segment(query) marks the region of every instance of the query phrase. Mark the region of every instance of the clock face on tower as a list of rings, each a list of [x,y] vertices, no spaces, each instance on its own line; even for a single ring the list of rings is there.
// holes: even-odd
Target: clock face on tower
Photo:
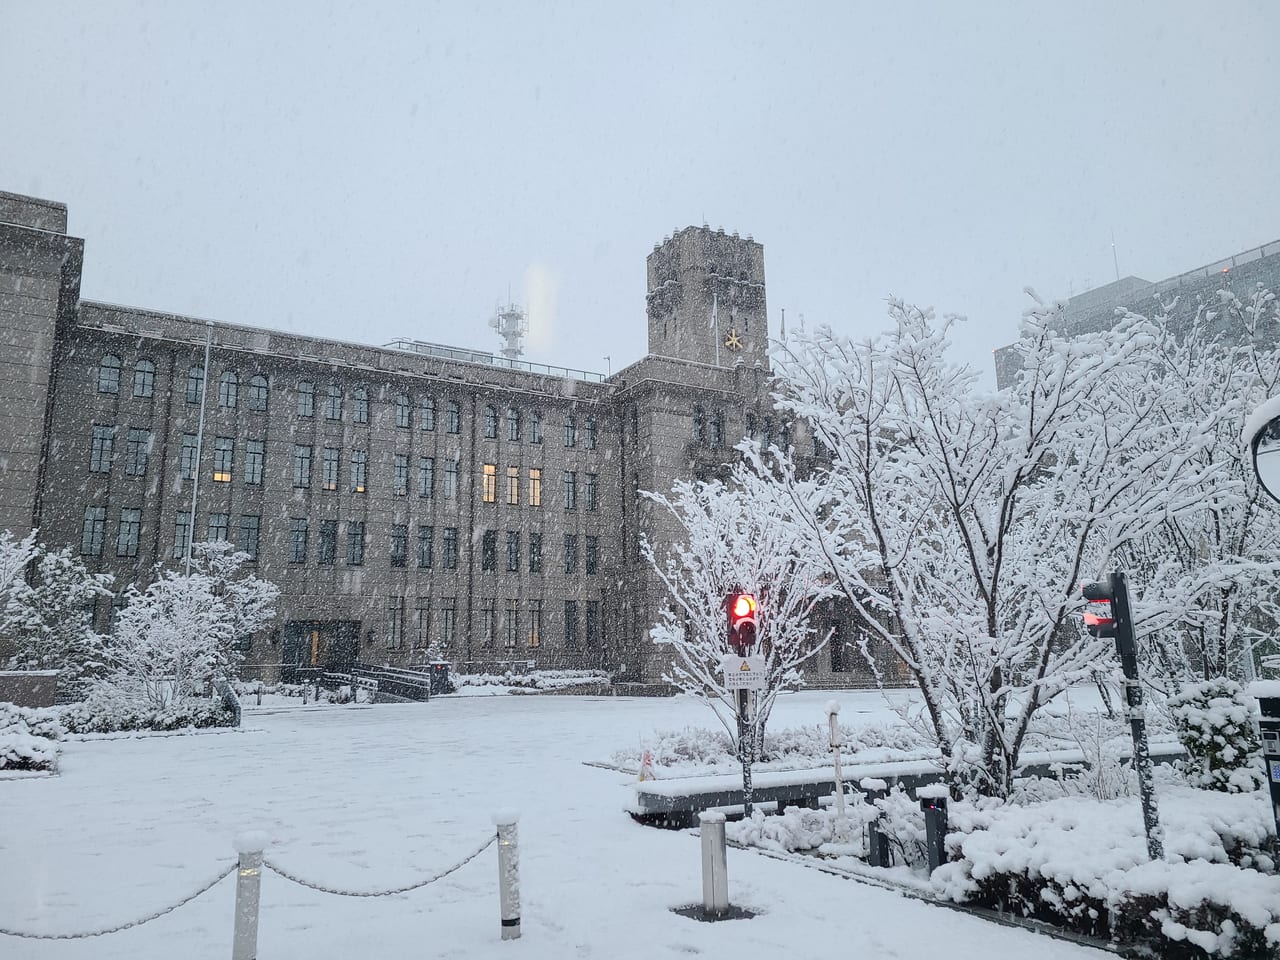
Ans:
[[[735,351],[740,351],[744,345],[736,329],[731,329],[725,341],[725,346],[729,349]]]

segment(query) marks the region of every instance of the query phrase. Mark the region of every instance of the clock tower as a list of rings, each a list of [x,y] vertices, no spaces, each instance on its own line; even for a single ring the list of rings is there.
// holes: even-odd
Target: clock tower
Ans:
[[[723,367],[767,365],[768,333],[763,255],[763,246],[749,237],[743,238],[704,226],[683,228],[654,248],[647,261],[647,307],[649,354]]]

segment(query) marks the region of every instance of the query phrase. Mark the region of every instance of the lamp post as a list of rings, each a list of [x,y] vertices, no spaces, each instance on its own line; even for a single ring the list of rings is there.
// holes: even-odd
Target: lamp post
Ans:
[[[206,339],[201,390],[199,427],[197,432],[191,501],[184,558],[184,576],[190,576],[192,553],[195,530],[203,436],[206,416],[206,405],[209,382],[211,344],[214,324],[210,319],[206,324]]]

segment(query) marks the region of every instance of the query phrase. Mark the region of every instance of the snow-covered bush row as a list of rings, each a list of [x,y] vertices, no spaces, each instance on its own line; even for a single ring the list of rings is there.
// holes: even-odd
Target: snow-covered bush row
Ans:
[[[877,816],[878,810],[863,801],[862,796],[854,792],[846,797],[846,815],[840,818],[835,806],[815,810],[806,808],[790,807],[780,816],[768,816],[758,810],[751,819],[726,824],[726,836],[733,842],[784,852],[815,851],[822,855],[866,857],[866,825]]]
[[[1212,953],[1252,956],[1239,946],[1275,933],[1280,944],[1280,878],[1274,876],[1274,825],[1264,793],[1226,795],[1168,785],[1161,792],[1160,820],[1165,831],[1166,863],[1148,864],[1139,805],[1133,798],[1103,802],[1076,796],[1033,805],[953,805],[947,846],[951,861],[932,873],[932,883],[939,894],[953,900],[1008,910],[1095,936],[1183,940],[1178,931],[1202,931],[1189,940]],[[1176,956],[1175,947],[1161,942],[1157,951],[1161,957]],[[1208,949],[1210,932],[1217,947]]]
[[[645,751],[649,750],[653,769],[659,777],[689,774],[695,770],[700,773],[728,772],[741,769],[731,739],[722,731],[687,727],[678,731],[659,731],[642,743],[614,751],[613,762],[620,766],[638,767]],[[897,725],[867,725],[854,728],[841,726],[843,741],[842,756],[849,762],[880,762],[917,759],[936,756],[937,751],[922,743],[913,730]],[[762,751],[754,767],[760,770],[786,770],[828,766],[832,763],[828,729],[824,724],[766,732]]]
[[[26,708],[7,703],[0,703],[0,770],[50,770],[56,767],[59,750],[57,743],[65,734],[55,710]]]
[[[451,679],[456,687],[473,686],[496,686],[527,689],[550,690],[592,684],[610,683],[609,675],[603,671],[581,670],[545,670],[519,674],[508,672],[501,674],[453,674]]]
[[[87,700],[63,708],[61,715],[62,722],[70,734],[83,734],[151,730],[169,731],[187,728],[205,728],[234,726],[234,714],[218,699],[183,698],[160,708],[146,702],[104,695],[95,691]]]

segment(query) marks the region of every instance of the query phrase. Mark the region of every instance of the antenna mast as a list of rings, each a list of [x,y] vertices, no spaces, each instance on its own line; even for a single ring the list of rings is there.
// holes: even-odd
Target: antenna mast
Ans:
[[[505,306],[499,307],[496,313],[489,321],[489,325],[495,329],[505,342],[500,352],[503,357],[509,360],[517,360],[523,353],[522,341],[528,330],[528,321],[526,313],[519,305],[509,301]]]

